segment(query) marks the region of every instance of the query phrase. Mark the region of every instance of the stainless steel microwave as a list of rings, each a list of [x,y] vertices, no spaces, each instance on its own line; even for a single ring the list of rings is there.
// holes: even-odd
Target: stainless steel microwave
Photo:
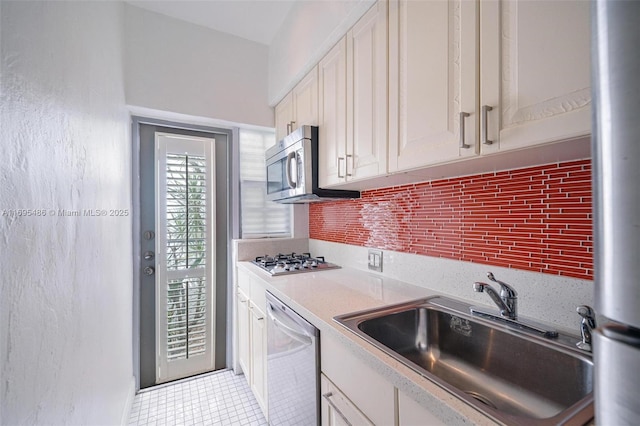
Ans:
[[[305,125],[300,127],[267,150],[265,155],[267,176],[267,199],[275,202],[292,204],[297,203],[307,203],[349,198],[360,198],[360,191],[324,189],[318,187],[318,127]]]

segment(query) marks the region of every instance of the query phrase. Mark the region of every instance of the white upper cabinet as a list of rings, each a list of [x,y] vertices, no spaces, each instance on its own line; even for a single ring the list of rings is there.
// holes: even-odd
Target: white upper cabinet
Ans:
[[[295,115],[293,101],[293,92],[289,92],[280,102],[275,108],[276,142],[282,140],[291,130],[292,123],[295,122]]]
[[[355,25],[347,34],[347,151],[346,172],[347,180],[353,181],[386,174],[387,169],[388,85],[388,32],[387,28],[388,14],[388,2],[378,1]]]
[[[589,2],[579,1],[512,0],[448,1],[416,1],[392,0],[390,4],[389,24],[390,34],[389,172],[408,170],[451,161],[478,154],[490,154],[583,136],[590,134],[590,35]]]
[[[396,183],[429,174],[432,168],[461,160],[537,146],[545,151],[546,159],[586,158],[583,144],[571,151],[571,145],[546,144],[590,135],[590,33],[589,2],[578,0],[451,0],[445,1],[379,0],[275,109],[278,140],[302,124],[319,124],[319,183],[321,187],[337,186],[352,189],[372,188],[391,183],[385,175],[395,175]],[[467,172],[481,172],[483,167],[509,166],[512,157],[502,156],[491,162],[466,162]],[[455,174],[459,168],[454,165],[440,168],[436,175]],[[532,156],[530,165],[538,164],[540,156]]]
[[[347,105],[346,98],[346,39],[342,38],[320,62],[318,66],[319,104],[319,151],[318,155],[319,173],[319,187],[327,187],[344,181],[346,164],[346,124],[347,114],[346,109]]]
[[[480,4],[480,55],[481,59],[480,78],[481,107],[485,105],[492,108],[487,114],[486,138],[493,143],[480,145],[483,154],[525,147],[590,134],[590,2],[577,0],[569,1],[510,1],[482,0]],[[481,126],[481,138],[484,142],[485,127]]]
[[[388,109],[387,84],[387,2],[380,1],[372,7],[320,62],[318,67],[319,81],[319,185],[323,187],[385,174],[387,170],[387,113]]]
[[[477,92],[477,1],[415,1],[391,0],[389,7],[389,172],[412,169],[476,154]],[[461,112],[465,115],[461,122]],[[464,141],[460,140],[464,132]]]
[[[276,140],[280,140],[294,130],[303,125],[318,125],[318,80],[317,67],[314,67],[275,108]]]

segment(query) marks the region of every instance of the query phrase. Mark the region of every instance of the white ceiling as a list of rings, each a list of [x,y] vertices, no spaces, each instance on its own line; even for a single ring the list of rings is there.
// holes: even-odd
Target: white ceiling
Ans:
[[[234,35],[266,45],[270,45],[276,33],[296,0],[159,0],[126,0],[129,4],[165,15]]]

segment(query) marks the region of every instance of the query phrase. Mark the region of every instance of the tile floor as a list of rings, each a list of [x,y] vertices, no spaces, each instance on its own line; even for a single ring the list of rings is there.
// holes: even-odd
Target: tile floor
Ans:
[[[236,375],[232,370],[224,370],[166,385],[159,386],[145,390],[136,395],[132,408],[129,420],[129,426],[164,425],[194,425],[206,426],[210,425],[229,426],[268,426],[259,406],[248,385],[244,375]]]

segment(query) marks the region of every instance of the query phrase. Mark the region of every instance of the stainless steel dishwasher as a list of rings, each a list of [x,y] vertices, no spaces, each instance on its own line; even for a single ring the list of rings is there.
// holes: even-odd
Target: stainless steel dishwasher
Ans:
[[[269,424],[273,426],[288,425],[320,425],[319,394],[320,390],[319,373],[319,330],[270,293],[266,292],[268,318],[267,329],[268,342],[267,347],[267,383]]]

